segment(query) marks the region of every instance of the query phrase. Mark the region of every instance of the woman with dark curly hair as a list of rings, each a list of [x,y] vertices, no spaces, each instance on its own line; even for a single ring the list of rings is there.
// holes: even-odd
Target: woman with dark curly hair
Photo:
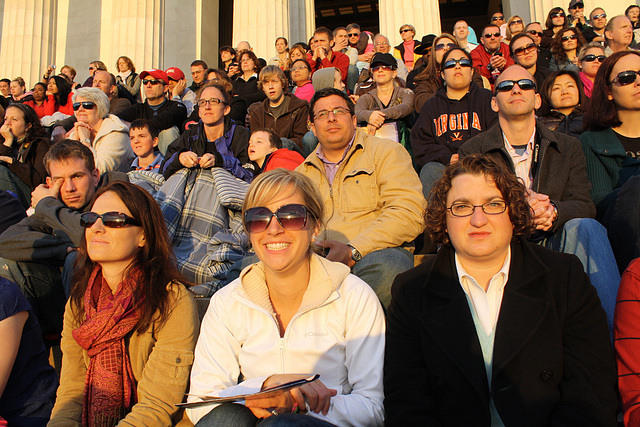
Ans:
[[[72,105],[72,97],[73,95],[71,85],[66,78],[59,75],[51,77],[48,82],[47,87],[48,101],[46,115],[51,115],[56,112],[60,112],[66,115],[73,115],[74,111]]]
[[[24,104],[12,104],[7,107],[4,119],[4,123],[0,128],[0,135],[4,141],[0,144],[0,189],[11,191],[15,194],[26,209],[31,205],[31,192],[39,185],[45,183],[47,173],[43,161],[44,157],[49,149],[49,140],[41,124],[40,119],[33,108]]]
[[[469,155],[449,166],[433,190],[425,215],[426,225],[434,240],[443,245],[437,255],[415,268],[397,276],[392,289],[393,298],[387,316],[384,387],[387,426],[426,425],[541,425],[554,424],[615,426],[617,402],[615,387],[616,375],[605,314],[578,258],[526,242],[526,236],[534,225],[525,187],[507,167],[486,155]],[[459,410],[461,401],[465,401],[464,410]]]
[[[583,45],[587,43],[581,32],[574,27],[570,27],[556,33],[551,46],[552,56],[549,67],[553,71],[566,69],[575,72],[576,74],[580,71],[578,67],[578,53]]]

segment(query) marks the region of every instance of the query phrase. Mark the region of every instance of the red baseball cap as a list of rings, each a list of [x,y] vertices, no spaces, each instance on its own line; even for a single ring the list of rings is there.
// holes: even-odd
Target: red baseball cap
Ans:
[[[166,84],[168,85],[168,79],[167,75],[164,71],[157,69],[151,69],[147,71],[144,71],[140,74],[140,78],[143,79],[149,75],[156,79],[161,80]]]
[[[164,71],[165,72],[168,78],[169,78],[176,81],[180,80],[185,79],[185,76],[183,72],[177,67],[171,67]]]

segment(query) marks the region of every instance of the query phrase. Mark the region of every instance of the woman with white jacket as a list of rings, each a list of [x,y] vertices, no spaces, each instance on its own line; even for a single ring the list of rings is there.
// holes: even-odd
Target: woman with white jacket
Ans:
[[[246,426],[287,424],[316,426],[339,425],[377,426],[384,423],[382,377],[385,323],[382,308],[373,290],[362,280],[351,274],[347,266],[329,261],[313,253],[310,245],[322,226],[323,210],[321,197],[311,180],[298,172],[277,169],[259,176],[252,184],[243,205],[244,225],[260,262],[246,267],[240,277],[215,294],[204,317],[191,376],[190,401],[199,401],[198,396],[227,396],[256,391],[319,373],[318,380],[268,398],[211,406],[201,406],[186,410],[196,426]]]
[[[94,155],[96,167],[101,173],[109,171],[119,171],[126,172],[131,169],[131,164],[135,156],[131,147],[128,125],[116,116],[109,113],[110,102],[106,94],[97,88],[78,88],[73,95],[73,108],[77,121],[74,126],[67,134],[67,138],[80,141],[91,149]]]

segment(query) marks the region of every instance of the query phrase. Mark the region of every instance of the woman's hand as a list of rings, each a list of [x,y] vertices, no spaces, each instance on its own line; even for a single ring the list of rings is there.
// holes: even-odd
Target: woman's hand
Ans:
[[[198,166],[198,158],[197,154],[191,151],[187,151],[182,153],[179,155],[179,160],[182,165],[188,168],[190,168]]]
[[[385,114],[378,110],[375,110],[370,114],[368,122],[371,125],[375,126],[376,128],[380,128],[384,123],[386,116]]]
[[[375,126],[371,124],[368,124],[366,130],[367,128],[367,133],[372,136],[375,136],[378,128]]]
[[[215,157],[213,154],[209,153],[205,153],[200,159],[198,163],[201,168],[212,168],[215,164]]]
[[[83,122],[77,121],[74,125],[73,129],[67,133],[67,137],[75,139],[85,143],[86,140],[93,142],[96,134],[95,130],[88,124]]]
[[[11,147],[13,143],[14,137],[11,131],[9,126],[5,122],[0,128],[0,134],[4,139],[4,145]]]
[[[0,162],[4,162],[10,164],[12,164],[14,159],[8,156],[0,156]]]

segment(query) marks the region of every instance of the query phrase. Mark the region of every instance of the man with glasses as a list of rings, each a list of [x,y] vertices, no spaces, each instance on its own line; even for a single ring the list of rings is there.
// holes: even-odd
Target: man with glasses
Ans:
[[[145,102],[133,105],[117,115],[120,119],[129,123],[136,119],[144,119],[152,121],[158,130],[160,131],[158,148],[164,156],[169,144],[179,137],[179,131],[180,127],[187,117],[187,109],[183,103],[167,99],[166,95],[169,90],[169,83],[167,75],[164,71],[156,69],[141,72],[140,76],[146,97]]]
[[[604,36],[606,43],[605,56],[609,57],[612,53],[631,50],[630,46],[633,40],[633,28],[629,19],[624,15],[618,15],[609,20],[605,27]]]
[[[596,7],[598,8],[593,9],[589,16],[589,24],[584,24],[581,29],[583,35],[588,43],[593,41],[597,42],[604,43],[605,39],[604,37],[604,33],[607,22],[607,16],[605,12],[602,8]]]
[[[493,89],[495,80],[506,67],[514,64],[514,63],[509,53],[509,49],[507,44],[501,42],[502,38],[499,27],[495,24],[488,24],[483,29],[480,44],[470,53],[473,62],[473,66],[485,77],[489,80]]]
[[[530,34],[524,32],[515,35],[512,39],[509,45],[511,56],[516,64],[521,66],[527,70],[535,79],[537,87],[541,87],[545,79],[552,73],[550,69],[539,66],[538,53],[539,48]]]
[[[488,154],[506,164],[524,184],[528,191],[528,201],[534,212],[534,222],[535,230],[530,239],[552,249],[577,255],[581,260],[586,271],[597,290],[603,306],[608,316],[610,329],[613,324],[613,315],[620,276],[604,227],[594,220],[595,206],[590,197],[591,184],[586,173],[586,161],[579,142],[573,137],[550,130],[536,120],[535,111],[540,107],[541,99],[532,75],[521,66],[515,65],[505,70],[497,80],[491,106],[498,114],[498,125],[466,142],[459,149],[460,158],[473,153]]]
[[[164,71],[167,76],[169,89],[168,92],[170,99],[181,103],[186,106],[188,116],[190,116],[194,109],[197,99],[195,92],[188,88],[186,78],[182,70],[177,67],[171,67]]]
[[[206,71],[208,67],[205,61],[200,60],[196,60],[191,63],[190,69],[193,82],[189,89],[195,93],[205,84],[206,76]]]
[[[413,266],[412,242],[424,229],[422,215],[425,204],[420,182],[413,168],[411,159],[405,148],[397,143],[369,135],[357,126],[353,103],[347,95],[335,88],[327,88],[316,92],[310,104],[311,129],[320,142],[317,149],[296,169],[311,178],[318,187],[328,211],[328,220],[315,243],[327,251],[327,259],[343,263],[351,268],[352,273],[360,277],[373,288],[384,305],[388,305],[390,300],[390,287],[397,274]]]
[[[584,13],[584,4],[582,0],[571,0],[568,7],[569,15],[567,18],[569,21],[571,26],[577,27],[581,32],[586,25],[587,27],[587,22]]]
[[[538,66],[545,68],[549,68],[550,61],[552,57],[550,49],[546,48],[541,45],[544,36],[543,31],[542,25],[538,22],[532,22],[526,26],[524,32],[528,34],[534,41],[538,49]]]

